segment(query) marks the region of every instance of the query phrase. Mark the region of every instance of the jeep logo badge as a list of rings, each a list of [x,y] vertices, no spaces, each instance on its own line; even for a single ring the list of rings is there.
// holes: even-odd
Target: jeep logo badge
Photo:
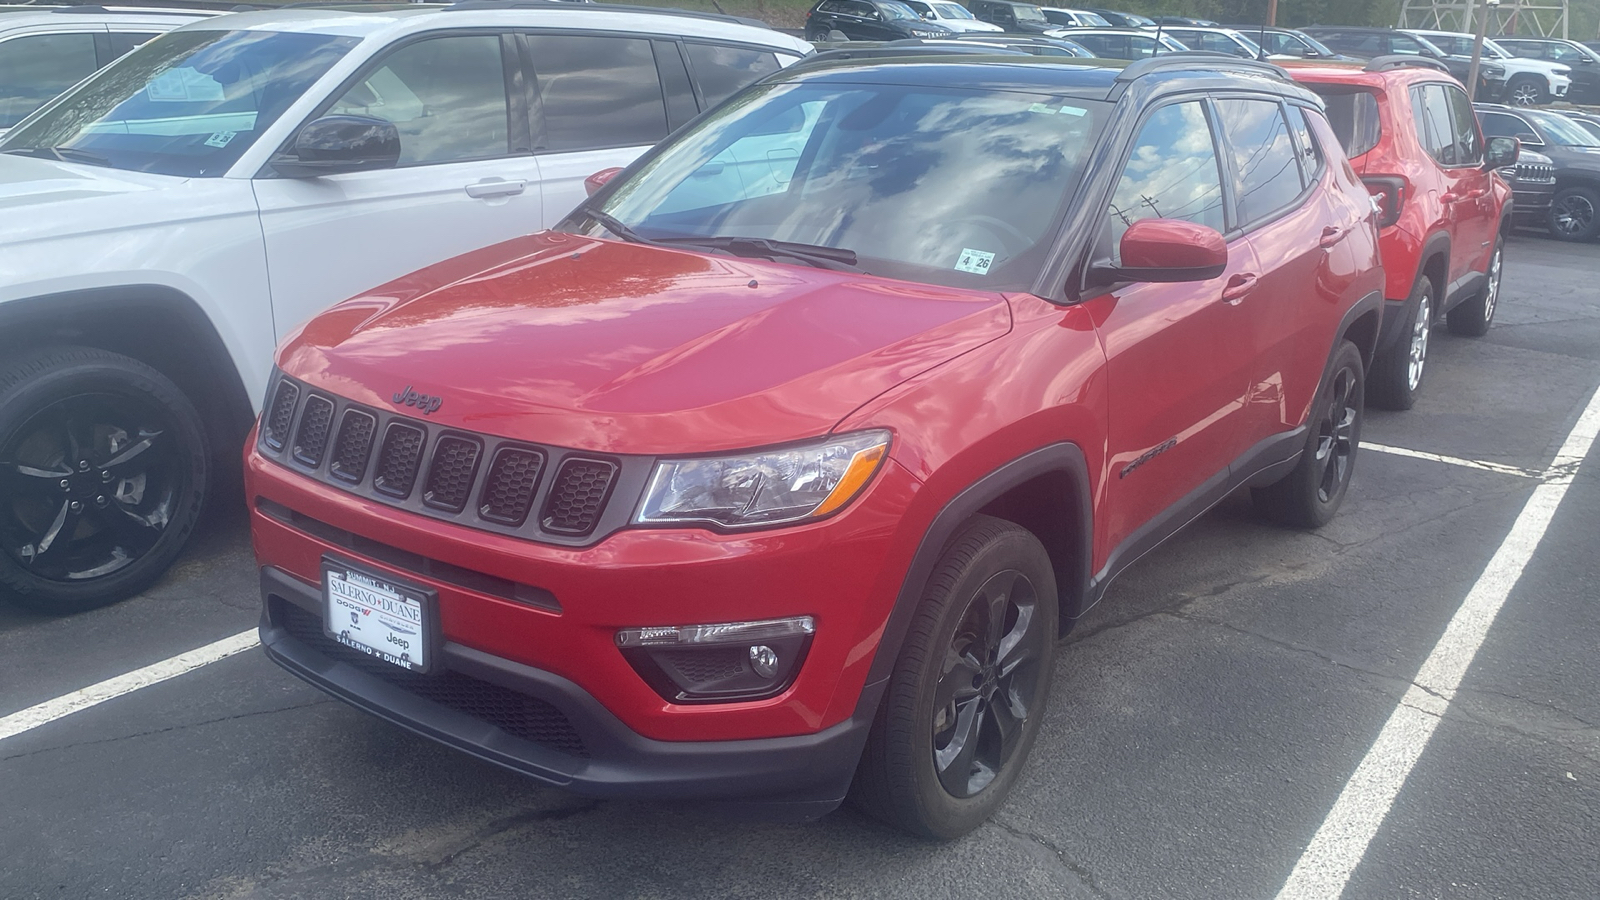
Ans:
[[[430,414],[438,410],[442,404],[442,398],[435,395],[420,394],[407,385],[402,391],[394,393],[391,399],[395,404],[414,407],[426,414]]]

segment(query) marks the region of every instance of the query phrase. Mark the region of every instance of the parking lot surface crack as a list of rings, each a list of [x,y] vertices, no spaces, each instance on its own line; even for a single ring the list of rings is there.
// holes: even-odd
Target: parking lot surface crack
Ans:
[[[464,854],[478,848],[498,836],[531,824],[564,820],[594,811],[603,805],[603,801],[595,800],[572,806],[549,809],[529,810],[492,820],[435,859],[421,863],[428,872],[437,872],[448,867]]]
[[[46,753],[82,747],[116,743],[137,738],[190,729],[225,722],[252,718],[286,712],[334,702],[333,698],[321,698],[305,702],[269,709],[213,718],[195,722],[178,724],[160,728],[126,734],[104,739],[73,742],[46,747],[0,757],[0,763]]]
[[[1083,885],[1093,896],[1109,900],[1110,896],[1098,885],[1090,871],[1084,866],[1074,861],[1060,848],[1039,834],[1009,824],[998,816],[992,816],[989,822],[1017,840],[1032,843],[1049,852],[1066,872]]]

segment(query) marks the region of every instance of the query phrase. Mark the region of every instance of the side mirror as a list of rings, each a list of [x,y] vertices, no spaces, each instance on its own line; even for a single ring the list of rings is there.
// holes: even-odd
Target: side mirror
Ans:
[[[399,132],[392,122],[374,117],[354,115],[328,115],[306,124],[296,136],[292,155],[286,154],[272,161],[273,169],[286,176],[300,178],[391,168],[397,164],[401,151]]]
[[[623,171],[622,167],[611,167],[601,170],[587,177],[584,181],[584,187],[588,196],[592,196],[596,193],[618,174]]]
[[[1484,167],[1491,170],[1515,165],[1520,154],[1520,143],[1516,138],[1499,136],[1489,138],[1486,144],[1484,160]]]
[[[1212,228],[1183,220],[1158,218],[1137,221],[1126,230],[1119,243],[1121,265],[1097,264],[1090,268],[1090,283],[1100,285],[1124,281],[1168,283],[1205,281],[1222,276],[1228,261],[1228,249],[1222,235]]]

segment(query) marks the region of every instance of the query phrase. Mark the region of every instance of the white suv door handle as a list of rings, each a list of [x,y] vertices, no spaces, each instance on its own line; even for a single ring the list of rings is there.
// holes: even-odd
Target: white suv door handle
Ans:
[[[479,199],[522,194],[526,186],[526,180],[508,180],[496,178],[490,178],[465,186],[465,190],[468,196]]]

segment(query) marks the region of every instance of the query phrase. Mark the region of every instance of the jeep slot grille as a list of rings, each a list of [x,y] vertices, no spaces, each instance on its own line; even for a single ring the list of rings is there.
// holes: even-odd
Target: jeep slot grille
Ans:
[[[308,397],[296,428],[292,451],[294,459],[308,466],[315,467],[321,464],[327,444],[335,404],[326,398],[314,394]]]
[[[541,524],[547,531],[572,535],[587,535],[595,528],[611,487],[617,466],[609,461],[573,458],[563,463],[545,501]]]
[[[545,459],[544,454],[535,450],[506,446],[497,452],[491,464],[480,501],[479,514],[483,519],[518,528],[526,521],[539,483]]]
[[[422,499],[427,505],[452,512],[461,512],[465,507],[477,474],[482,448],[477,439],[447,433],[436,441]]]
[[[330,466],[330,474],[341,481],[353,484],[358,483],[365,477],[377,423],[374,415],[355,409],[347,409],[342,418],[334,445],[334,454]]]
[[[404,499],[410,495],[417,478],[425,435],[422,429],[399,422],[391,422],[385,432],[378,456],[377,470],[373,484],[375,490],[398,499]]]
[[[266,420],[266,426],[263,438],[267,445],[275,450],[281,450],[288,440],[293,415],[299,396],[298,386],[286,380],[280,380],[276,390]]]

